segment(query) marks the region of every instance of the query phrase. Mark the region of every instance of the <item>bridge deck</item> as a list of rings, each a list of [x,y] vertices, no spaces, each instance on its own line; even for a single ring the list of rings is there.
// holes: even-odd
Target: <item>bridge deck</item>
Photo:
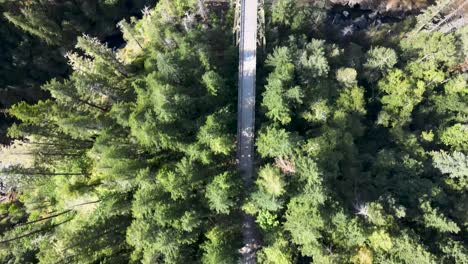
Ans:
[[[240,25],[239,64],[238,112],[238,152],[237,156],[238,160],[238,167],[244,181],[245,187],[248,191],[253,185],[253,159],[254,151],[253,147],[254,139],[255,111],[255,89],[256,67],[257,29],[257,10],[258,4],[257,0],[241,0]],[[255,263],[255,250],[258,240],[256,236],[254,218],[248,215],[244,215],[242,233],[245,246],[241,251],[243,258],[243,263]]]

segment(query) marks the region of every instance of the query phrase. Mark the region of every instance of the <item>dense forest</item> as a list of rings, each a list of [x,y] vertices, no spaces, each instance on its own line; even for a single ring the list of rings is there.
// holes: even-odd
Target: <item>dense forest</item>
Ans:
[[[255,187],[245,189],[236,167],[238,49],[233,28],[236,13],[231,5],[205,3],[201,0],[126,1],[114,0],[34,0],[18,1],[0,0],[1,21],[0,30],[0,107],[5,109],[1,121],[6,134],[0,153],[0,263],[238,263],[242,246],[241,217],[245,213],[254,217],[261,240],[256,253],[257,263],[451,264],[468,263],[468,26],[458,23],[468,9],[467,1],[441,0],[419,12],[391,14],[342,6],[325,1],[278,0],[265,7],[264,44],[259,48],[257,66]]]
[[[20,101],[33,103],[40,99],[46,99],[49,95],[40,89],[41,85],[53,78],[66,78],[71,70],[64,56],[67,52],[73,49],[79,36],[85,33],[109,42],[115,47],[122,45],[121,34],[116,25],[120,20],[134,16],[141,16],[141,10],[146,6],[154,6],[155,0],[61,0],[0,0],[0,109],[5,109]],[[12,118],[3,114],[0,118],[0,143],[7,144],[6,133],[6,128],[11,124]]]

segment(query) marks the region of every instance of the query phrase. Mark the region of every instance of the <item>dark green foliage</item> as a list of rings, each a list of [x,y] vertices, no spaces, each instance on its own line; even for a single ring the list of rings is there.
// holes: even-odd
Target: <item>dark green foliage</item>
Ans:
[[[78,37],[85,33],[97,37],[102,40],[107,39],[114,48],[120,46],[119,33],[115,25],[121,20],[132,15],[140,15],[140,11],[144,6],[155,4],[155,0],[141,0],[133,1],[115,0],[111,1],[105,0],[84,0],[74,1],[70,0],[62,1],[34,0],[18,1],[6,0],[0,2],[0,37],[2,41],[0,45],[0,109],[5,109],[18,102],[23,101],[31,103],[48,97],[48,94],[40,89],[41,85],[53,78],[64,78],[71,72],[64,57],[66,52],[74,47]],[[0,142],[5,142],[5,128],[0,126]],[[1,123],[12,121],[3,115],[0,119]]]

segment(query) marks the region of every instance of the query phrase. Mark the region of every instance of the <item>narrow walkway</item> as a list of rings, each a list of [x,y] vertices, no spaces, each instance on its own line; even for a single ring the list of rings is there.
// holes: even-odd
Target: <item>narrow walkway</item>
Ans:
[[[246,191],[253,186],[253,160],[254,150],[253,146],[254,140],[255,114],[255,90],[256,68],[257,27],[257,8],[258,4],[257,0],[241,0],[240,25],[239,60],[239,77],[238,100],[238,147],[238,167],[243,179]],[[241,249],[242,259],[242,263],[250,264],[255,262],[255,250],[258,243],[257,234],[255,228],[254,217],[244,214],[242,231],[244,247]]]

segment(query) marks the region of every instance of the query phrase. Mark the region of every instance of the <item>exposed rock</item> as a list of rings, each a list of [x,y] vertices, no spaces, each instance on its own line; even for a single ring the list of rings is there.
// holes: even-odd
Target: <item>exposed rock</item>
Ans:
[[[367,17],[366,19],[365,15],[362,15],[356,19],[353,20],[353,24],[359,29],[363,29],[367,27],[369,23],[368,22]]]
[[[400,12],[417,11],[423,9],[429,5],[429,1],[423,0],[330,0],[330,2],[334,4],[347,5],[351,7],[358,5],[363,9],[373,10],[381,12]]]
[[[372,13],[368,15],[369,19],[373,20],[374,19],[378,16],[378,12],[376,11],[372,12]]]
[[[341,34],[344,36],[352,35],[354,32],[354,27],[353,25],[349,25],[345,27],[341,30]]]

